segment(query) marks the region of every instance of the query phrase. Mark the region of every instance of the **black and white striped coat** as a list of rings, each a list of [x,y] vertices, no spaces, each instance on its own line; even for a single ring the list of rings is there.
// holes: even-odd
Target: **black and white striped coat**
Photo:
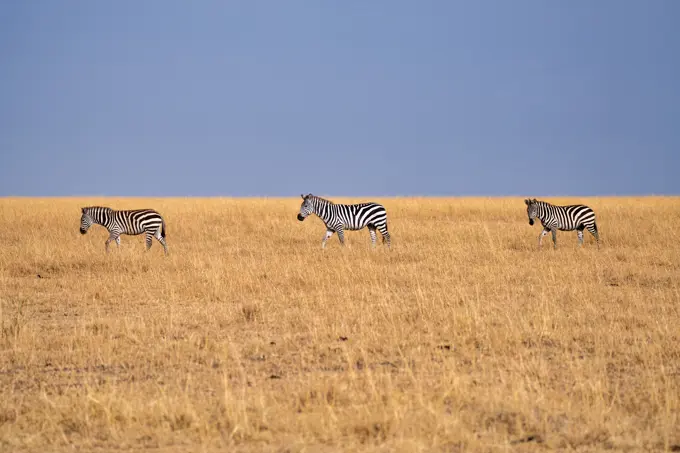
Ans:
[[[579,242],[579,246],[583,244],[583,230],[586,229],[594,236],[599,248],[599,235],[594,211],[590,207],[583,205],[577,205],[559,206],[534,199],[525,199],[530,226],[534,224],[534,219],[538,218],[541,222],[543,226],[543,230],[539,236],[538,241],[541,247],[542,239],[548,232],[551,232],[554,246],[556,249],[556,230],[569,231],[576,230]]]
[[[337,204],[323,198],[310,194],[301,196],[303,200],[297,217],[299,221],[303,221],[308,215],[315,214],[326,224],[326,232],[322,241],[322,248],[325,248],[326,242],[336,232],[340,242],[344,246],[344,230],[358,230],[368,227],[373,247],[376,243],[376,229],[381,233],[383,241],[389,248],[391,240],[387,225],[387,216],[385,208],[380,204],[371,202],[351,205]]]
[[[107,254],[109,249],[109,243],[114,240],[118,246],[120,246],[120,234],[133,235],[137,235],[145,233],[146,249],[150,248],[154,237],[163,245],[166,256],[168,252],[166,241],[165,223],[160,214],[156,211],[151,209],[129,210],[123,210],[117,211],[107,207],[92,206],[82,208],[81,224],[80,229],[81,234],[85,234],[93,223],[106,227],[109,232],[109,236],[105,243]]]

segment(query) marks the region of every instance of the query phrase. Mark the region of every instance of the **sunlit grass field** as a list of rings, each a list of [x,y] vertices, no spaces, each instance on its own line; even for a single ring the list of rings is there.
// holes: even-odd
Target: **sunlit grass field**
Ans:
[[[368,231],[347,232],[345,249],[334,235],[323,252],[320,245],[326,228],[316,216],[298,223],[299,199],[0,199],[0,451],[146,450],[158,452],[201,451],[347,451],[454,452],[571,450],[582,451],[680,451],[680,198],[629,198],[546,199],[558,203],[586,202],[597,213],[602,247],[586,232],[584,247],[579,249],[575,232],[559,232],[557,251],[547,235],[542,250],[536,245],[541,225],[529,226],[522,198],[447,198],[335,199],[343,202],[378,201],[386,206],[393,247],[371,249]],[[120,209],[152,207],[162,213],[167,223],[168,257],[156,241],[146,253],[143,236],[122,236],[122,246],[105,255],[106,229],[95,225],[84,237],[79,234],[80,207],[98,204]]]

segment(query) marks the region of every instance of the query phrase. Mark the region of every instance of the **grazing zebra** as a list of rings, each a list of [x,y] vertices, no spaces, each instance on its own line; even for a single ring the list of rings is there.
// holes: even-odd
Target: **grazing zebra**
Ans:
[[[325,224],[327,230],[322,241],[322,248],[325,248],[327,240],[336,232],[340,242],[344,246],[344,230],[358,230],[368,227],[373,247],[376,243],[376,229],[380,231],[384,243],[390,248],[390,236],[387,226],[386,209],[381,205],[373,202],[347,205],[334,203],[322,198],[310,194],[301,196],[303,200],[297,219],[302,221],[311,214],[316,214]]]
[[[168,253],[165,237],[165,223],[160,214],[154,210],[149,209],[133,210],[125,210],[117,211],[107,207],[96,207],[82,207],[82,213],[80,231],[81,234],[85,234],[92,224],[98,224],[106,227],[109,232],[109,237],[105,243],[107,254],[109,250],[109,243],[113,240],[120,247],[120,234],[133,235],[146,234],[146,249],[148,250],[152,244],[152,238],[154,237],[163,245],[165,254]]]
[[[556,247],[556,230],[569,231],[577,230],[579,245],[583,246],[583,230],[587,229],[595,238],[599,249],[599,238],[594,211],[587,206],[583,205],[556,206],[546,202],[533,199],[525,199],[530,226],[534,224],[534,219],[538,218],[541,222],[543,226],[543,230],[539,236],[538,240],[541,247],[542,239],[548,232],[551,232],[555,249]]]

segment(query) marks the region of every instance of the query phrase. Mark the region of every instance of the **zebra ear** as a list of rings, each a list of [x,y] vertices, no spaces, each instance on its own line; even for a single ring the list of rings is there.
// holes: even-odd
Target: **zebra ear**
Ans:
[[[81,212],[84,213],[85,213],[85,208],[83,208],[85,207],[81,208]]]
[[[529,205],[530,204],[530,200],[528,199],[526,199],[524,200],[526,205]]]
[[[538,200],[534,198],[532,201],[532,203],[536,203],[537,201]]]
[[[302,194],[300,195],[303,200],[305,199],[305,196]]]

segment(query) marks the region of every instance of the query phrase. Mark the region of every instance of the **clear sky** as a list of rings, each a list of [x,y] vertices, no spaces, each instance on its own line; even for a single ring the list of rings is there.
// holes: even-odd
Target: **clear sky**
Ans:
[[[335,196],[447,195],[581,195],[680,194],[680,0],[459,0],[363,1],[261,0],[141,1],[34,0],[0,2],[0,195],[38,196],[91,195],[134,196],[293,196],[305,192]]]

